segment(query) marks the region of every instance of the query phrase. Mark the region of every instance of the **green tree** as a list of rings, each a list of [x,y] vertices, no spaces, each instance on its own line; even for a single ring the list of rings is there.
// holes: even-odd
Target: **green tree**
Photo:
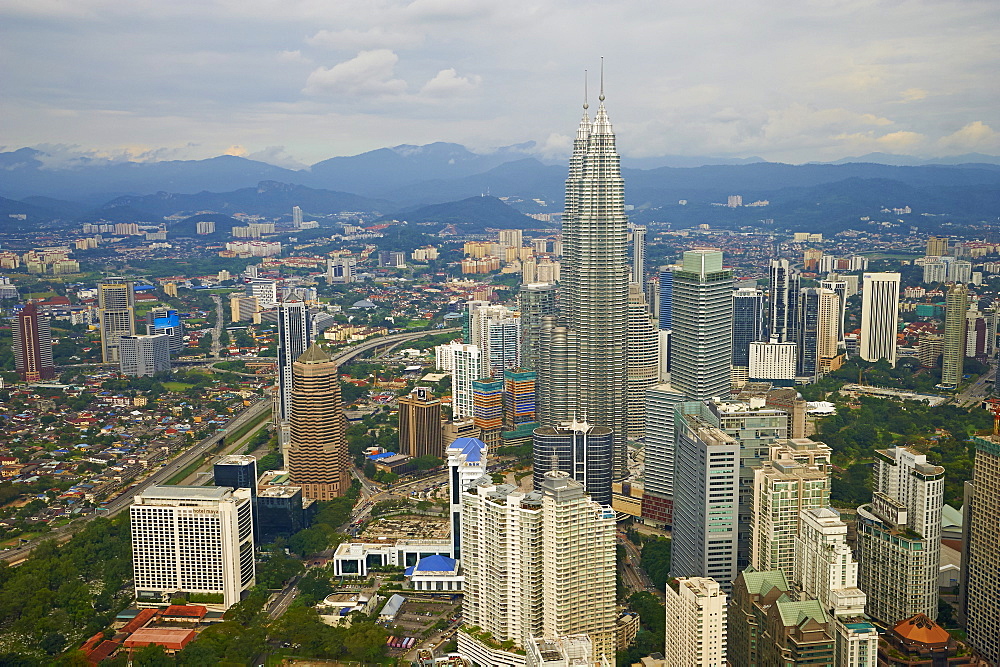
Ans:
[[[132,656],[132,664],[138,667],[172,667],[174,664],[174,660],[166,654],[163,646],[156,644],[150,644],[135,651]]]

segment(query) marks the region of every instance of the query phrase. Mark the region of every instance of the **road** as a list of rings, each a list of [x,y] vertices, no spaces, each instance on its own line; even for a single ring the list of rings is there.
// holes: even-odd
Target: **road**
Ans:
[[[978,378],[976,382],[969,385],[959,394],[954,397],[950,402],[962,407],[971,407],[976,405],[982,401],[993,389],[993,380],[995,380],[997,372],[997,366],[992,361],[988,371]]]
[[[213,337],[211,345],[211,356],[215,358],[219,358],[221,347],[221,338],[224,320],[223,313],[223,303],[221,297],[215,293],[210,296],[216,305],[216,323],[213,332]]]
[[[640,564],[641,555],[638,547],[619,533],[617,542],[625,548],[625,558],[619,564],[624,583],[627,587],[636,592],[649,592],[655,595],[662,603],[664,595],[655,586],[650,578]]]
[[[227,423],[224,429],[209,436],[185,451],[127,490],[98,509],[96,514],[76,519],[69,524],[52,531],[25,544],[0,553],[0,559],[10,562],[16,562],[22,560],[41,542],[53,539],[62,539],[73,535],[95,516],[108,517],[115,516],[130,505],[133,497],[151,486],[164,483],[215,445],[230,431],[238,429],[261,414],[271,409],[271,401],[266,399],[257,402],[247,408]]]

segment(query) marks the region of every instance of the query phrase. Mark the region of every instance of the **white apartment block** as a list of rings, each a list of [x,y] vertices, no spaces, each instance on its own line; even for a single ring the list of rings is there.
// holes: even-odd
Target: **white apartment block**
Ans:
[[[687,667],[727,667],[727,596],[715,579],[700,577],[682,577],[675,580],[677,590],[668,584],[666,591],[666,639],[664,655],[667,665],[683,665]]]
[[[873,499],[871,503],[858,508],[858,546],[860,566],[860,586],[868,595],[867,612],[873,617],[889,625],[921,612],[933,619],[937,617],[940,556],[941,518],[944,484],[944,468],[927,463],[926,456],[906,447],[898,447],[885,450],[876,450]]]
[[[759,341],[750,343],[749,380],[754,381],[770,381],[780,386],[784,385],[791,386],[795,382],[797,361],[797,344],[793,342],[778,342],[776,337],[767,342]]]
[[[150,335],[122,335],[119,339],[119,357],[121,374],[132,377],[149,377],[161,372],[169,372],[171,368],[170,351],[170,336],[166,334],[154,334]]]
[[[895,366],[897,351],[896,341],[899,313],[900,273],[864,273],[862,284],[862,305],[859,355],[864,361],[875,362],[885,358],[891,366]]]
[[[602,656],[612,661],[615,650],[615,512],[590,500],[579,483],[560,470],[547,473],[539,491],[524,493],[509,485],[493,485],[487,477],[462,492],[462,558],[465,579],[464,610],[466,626],[476,626],[490,633],[497,643],[509,640],[522,649],[526,636],[551,637],[585,634],[591,639],[595,664]],[[524,665],[524,655],[509,651],[503,656],[492,655],[496,650],[466,631],[458,632],[459,652],[481,664]]]
[[[484,358],[480,346],[454,342],[435,347],[437,368],[452,373],[452,413],[454,419],[473,416],[473,397],[472,382],[482,377],[488,366],[484,365]]]
[[[866,594],[857,587],[858,566],[847,540],[847,527],[836,511],[828,507],[821,507],[801,511],[799,533],[795,541],[795,567],[793,581],[805,599],[816,599],[833,618],[836,635],[835,658],[837,667],[877,667],[878,634],[876,628],[865,618]]]
[[[173,594],[180,592],[221,595],[220,607],[227,609],[240,600],[242,592],[252,587],[255,581],[252,504],[250,490],[215,487],[153,486],[135,496],[130,508],[136,597],[139,605],[158,606],[167,602]]]

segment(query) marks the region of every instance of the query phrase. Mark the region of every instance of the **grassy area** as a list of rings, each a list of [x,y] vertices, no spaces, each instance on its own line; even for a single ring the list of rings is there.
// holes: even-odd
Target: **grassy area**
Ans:
[[[262,423],[262,422],[271,417],[271,412],[264,411],[255,418],[232,433],[227,433],[224,440],[227,445],[235,442]]]
[[[188,390],[196,385],[180,382],[174,381],[162,382],[164,387],[169,391],[174,392],[182,392]]]
[[[182,469],[176,474],[167,480],[164,484],[167,485],[175,485],[179,484],[198,469],[204,463],[204,459],[197,459],[190,464]]]

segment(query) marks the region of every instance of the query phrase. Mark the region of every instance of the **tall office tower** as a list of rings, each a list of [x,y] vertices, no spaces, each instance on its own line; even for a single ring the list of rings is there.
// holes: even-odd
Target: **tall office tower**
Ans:
[[[463,608],[465,623],[492,634],[490,645],[465,632],[458,632],[459,652],[481,665],[524,665],[524,655],[512,654],[530,635],[552,637],[586,633],[592,642],[595,662],[601,655],[611,660],[615,649],[615,513],[593,501],[585,493],[582,485],[560,471],[549,472],[538,491],[523,494],[510,485],[494,485],[485,476],[461,492],[461,552],[465,578]],[[495,648],[495,644],[511,642],[511,652]]]
[[[927,463],[926,456],[906,447],[897,447],[886,450],[876,450],[873,499],[871,503],[858,508],[858,547],[860,566],[860,586],[868,595],[867,612],[873,617],[888,625],[920,613],[936,619],[938,608],[938,584],[940,557],[941,513],[943,505],[944,468]]]
[[[966,339],[965,356],[979,359],[983,359],[986,355],[987,339],[987,324],[986,320],[973,304],[966,314]]]
[[[843,347],[845,336],[846,306],[846,302],[848,295],[848,286],[845,280],[836,280],[828,279],[820,281],[820,288],[835,292],[838,297],[838,305],[839,309],[836,316],[837,324],[837,341],[838,347]]]
[[[797,374],[801,377],[809,377],[817,380],[829,370],[838,354],[838,341],[837,336],[840,312],[839,298],[836,292],[821,288],[804,288],[800,291],[798,323],[796,340],[798,357]]]
[[[660,297],[659,276],[654,274],[647,279],[643,286],[646,300],[650,314],[655,319],[658,329],[659,325]]]
[[[770,449],[777,441],[789,438],[789,413],[785,410],[768,406],[762,398],[754,397],[746,400],[713,403],[712,408],[718,419],[720,429],[740,442],[739,485],[739,523],[744,529],[739,531],[738,539],[737,568],[741,571],[750,565],[751,531],[745,529],[752,525],[752,516],[755,468],[760,466],[771,457]],[[647,453],[649,446],[647,437]]]
[[[538,390],[538,419],[540,424],[556,427],[563,422],[574,419],[577,414],[577,377],[574,370],[577,362],[576,332],[558,324],[558,319],[554,316],[543,316],[540,331],[537,364],[538,382],[536,386]]]
[[[259,304],[263,308],[268,308],[275,305],[278,301],[278,289],[276,281],[267,279],[254,278],[249,281],[246,287],[248,296],[256,298]]]
[[[689,665],[699,667],[722,667],[727,665],[727,597],[717,582],[710,578],[700,577],[681,577],[671,582],[666,588],[666,641],[664,654],[667,665]]]
[[[242,592],[252,588],[255,582],[252,498],[249,490],[224,487],[153,486],[134,496],[130,511],[135,591],[138,604],[159,606],[177,592],[223,595],[222,607],[227,608],[240,601]]]
[[[546,473],[553,470],[565,471],[570,477],[583,485],[584,490],[594,501],[607,506],[611,505],[613,437],[609,428],[573,421],[561,424],[558,428],[543,426],[536,428],[533,433],[534,488],[539,491],[546,478]]]
[[[676,441],[674,486],[673,539],[671,575],[677,577],[703,576],[714,578],[728,593],[737,574],[740,443],[706,419],[709,407],[700,401],[680,404],[676,410]]]
[[[483,376],[484,367],[481,349],[477,346],[454,342],[436,347],[436,367],[451,372],[452,376],[452,417],[456,419],[466,417],[472,417],[474,413],[472,382]]]
[[[156,307],[147,312],[147,333],[151,335],[160,334],[166,334],[169,338],[169,349],[172,354],[179,353],[185,347],[184,338],[185,332],[183,323],[177,310],[161,307]]]
[[[213,466],[214,480],[214,485],[218,487],[230,487],[234,489],[249,489],[252,497],[256,496],[257,488],[257,461],[255,457],[244,455],[226,455],[217,461]]]
[[[659,375],[658,332],[648,312],[641,285],[633,282],[629,286],[627,345],[626,357],[627,373],[626,429],[629,438],[642,438],[645,433],[645,394],[648,388],[658,383]]]
[[[278,316],[277,377],[277,392],[274,407],[274,422],[278,428],[279,444],[286,467],[288,463],[288,452],[289,432],[287,424],[291,414],[291,398],[294,385],[293,370],[294,362],[306,351],[310,343],[310,332],[308,310],[302,301],[279,302],[277,312]]]
[[[290,439],[287,462],[291,483],[303,487],[303,498],[325,501],[344,495],[350,484],[350,464],[345,435],[345,422],[340,397],[339,366],[315,343],[293,363],[293,387],[291,396]]]
[[[589,422],[612,430],[615,441],[613,474],[616,480],[626,476],[626,405],[627,383],[626,340],[629,267],[627,257],[627,219],[624,208],[624,188],[613,130],[604,105],[602,92],[600,105],[593,123],[585,109],[573,146],[566,183],[563,219],[563,255],[561,271],[560,306],[562,321],[575,339],[574,367],[569,369],[572,379],[567,382],[575,391],[575,411]],[[544,385],[556,383],[554,369],[547,360],[539,366],[539,382]],[[551,415],[543,423],[550,426],[572,418],[573,414]]]
[[[170,371],[171,367],[169,335],[164,334],[153,335],[123,335],[119,337],[119,358],[120,370],[123,375],[134,377],[150,377],[158,373]]]
[[[518,295],[518,305],[520,312],[520,367],[531,370],[536,368],[540,342],[539,338],[542,324],[542,317],[556,314],[556,304],[555,300],[556,290],[555,285],[551,283],[529,283],[521,286]]]
[[[896,364],[896,341],[898,320],[900,273],[863,273],[861,332],[860,336],[859,355],[865,361],[873,362],[883,359],[887,360],[892,367]]]
[[[54,378],[56,374],[53,358],[50,322],[48,317],[39,312],[37,304],[33,302],[26,305],[15,316],[13,330],[13,350],[16,370],[23,381],[35,382]]]
[[[945,305],[944,339],[942,357],[942,371],[941,384],[946,386],[957,387],[962,380],[966,350],[966,316],[968,305],[968,287],[962,283],[953,283],[948,288]]]
[[[864,616],[867,595],[857,587],[858,567],[847,541],[847,527],[838,512],[828,507],[819,507],[803,511],[800,515],[799,532],[795,539],[795,564],[793,580],[805,599],[816,599],[832,618],[835,635],[836,665],[846,667],[876,667],[878,650],[878,631]]]
[[[303,220],[302,209],[298,206],[293,206],[292,211],[292,223],[294,229],[301,229]]]
[[[966,283],[971,282],[972,267],[972,263],[966,260],[957,260],[948,264],[947,277],[948,282],[957,282]]]
[[[447,447],[445,453],[448,470],[451,546],[451,556],[456,559],[461,559],[462,514],[462,493],[468,485],[487,474],[487,459],[488,447],[480,440],[471,436],[454,439]]]
[[[770,382],[775,385],[790,387],[794,385],[797,372],[797,342],[779,342],[776,336],[772,336],[770,340],[765,342],[751,342],[750,347],[749,382]]]
[[[732,319],[733,323],[732,344],[732,365],[739,367],[749,367],[750,349],[751,342],[768,340],[765,334],[766,324],[765,320],[764,295],[763,291],[755,288],[740,288],[732,292]]]
[[[529,371],[519,368],[515,370],[503,371],[503,437],[524,438],[531,437],[531,432],[538,428],[538,418],[536,410],[536,391],[538,375],[533,371]]]
[[[121,335],[135,335],[134,304],[134,296],[133,283],[122,277],[110,277],[101,282],[98,287],[98,301],[101,325],[102,359],[103,363],[119,363],[118,345]]]
[[[946,237],[940,237],[930,236],[927,241],[925,255],[929,257],[939,257],[949,255],[949,239]]]
[[[444,454],[444,450],[441,408],[441,401],[434,397],[430,389],[426,387],[416,387],[409,394],[398,399],[398,421],[399,453],[416,457],[431,456],[441,459]]]
[[[674,388],[695,400],[705,400],[717,397],[729,397],[731,384],[732,336],[732,271],[723,268],[722,251],[702,249],[684,252],[682,269],[674,272],[673,299],[673,326],[671,340],[671,382]]]
[[[797,324],[796,318],[798,311],[797,301],[800,288],[800,274],[790,263],[787,259],[770,260],[769,313],[769,334],[780,342],[794,341]]]
[[[648,388],[646,394],[646,436],[644,452],[644,491],[641,514],[644,520],[660,527],[671,525],[673,520],[675,452],[675,407],[688,400],[684,394],[678,392],[668,382]]]
[[[630,283],[644,284],[645,280],[646,248],[646,241],[647,227],[639,225],[633,225],[629,227],[632,240],[632,256],[630,276]]]
[[[473,407],[473,417],[475,426],[481,431],[481,439],[492,449],[500,446],[503,428],[503,400],[504,380],[487,377],[472,381]]]
[[[1000,664],[1000,560],[1000,551],[997,546],[1000,542],[1000,437],[994,435],[972,436],[976,450],[972,482],[965,482],[965,504],[964,509],[961,596],[961,605],[970,644],[993,664]]]
[[[751,565],[756,571],[781,570],[789,579],[793,578],[795,558],[795,537],[798,532],[801,511],[809,509],[828,506],[830,490],[830,468],[824,464],[813,466],[803,464],[789,457],[782,457],[764,462],[755,470],[751,525],[752,535],[750,554]]]
[[[673,275],[676,267],[665,267],[659,274],[659,302],[658,317],[660,330],[671,330],[673,319]]]
[[[261,530],[257,502],[258,493],[257,484],[257,459],[251,455],[225,455],[213,465],[214,486],[249,490],[252,502],[255,540],[259,542]],[[301,512],[301,498],[299,498],[299,508]]]
[[[352,283],[356,281],[357,265],[357,259],[353,257],[335,257],[327,260],[327,282],[330,284],[339,284]]]

